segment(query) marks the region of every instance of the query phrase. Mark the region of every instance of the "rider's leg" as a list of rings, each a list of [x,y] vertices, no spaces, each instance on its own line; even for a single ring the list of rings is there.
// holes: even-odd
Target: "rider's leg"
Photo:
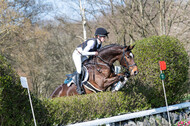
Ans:
[[[76,78],[77,92],[80,94],[84,94],[84,91],[82,90],[81,83],[81,76],[80,78],[82,64],[81,59],[81,55],[76,51],[74,51],[73,54],[73,59],[77,72]]]
[[[77,92],[80,94],[84,94],[84,91],[81,86],[81,78],[79,73],[77,72],[76,78]]]

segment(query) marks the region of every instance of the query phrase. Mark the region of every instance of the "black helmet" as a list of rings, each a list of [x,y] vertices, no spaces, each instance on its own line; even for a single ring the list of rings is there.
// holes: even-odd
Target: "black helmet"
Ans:
[[[95,36],[99,35],[100,36],[108,36],[109,32],[107,32],[107,30],[103,28],[97,28],[95,34]]]

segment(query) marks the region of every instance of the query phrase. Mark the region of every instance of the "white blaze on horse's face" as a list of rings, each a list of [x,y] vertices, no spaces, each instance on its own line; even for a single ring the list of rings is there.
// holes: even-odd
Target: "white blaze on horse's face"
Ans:
[[[138,70],[137,66],[133,60],[134,56],[132,52],[131,52],[127,55],[129,56],[128,59],[130,56],[130,60],[131,58],[133,63],[129,65],[130,76],[131,75],[137,75],[138,74]]]
[[[134,56],[131,52],[129,55],[133,58]]]

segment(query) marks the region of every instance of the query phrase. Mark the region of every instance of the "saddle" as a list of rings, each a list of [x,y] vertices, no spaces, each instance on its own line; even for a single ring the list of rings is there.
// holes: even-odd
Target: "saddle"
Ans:
[[[102,90],[100,90],[95,87],[88,81],[89,75],[87,68],[84,66],[82,67],[81,78],[81,87],[83,85],[88,89],[96,93],[98,92],[102,92]],[[74,84],[76,85],[76,76],[77,72],[76,71],[71,74],[68,74],[66,75],[67,77],[64,82],[65,85],[66,83],[69,88],[72,84]]]
[[[77,71],[76,71],[71,74],[67,74],[66,77],[67,77],[64,82],[65,85],[66,83],[68,87],[71,86],[72,83],[76,84],[76,77]],[[88,80],[89,74],[87,69],[84,65],[82,68],[81,77],[81,85],[86,81]]]

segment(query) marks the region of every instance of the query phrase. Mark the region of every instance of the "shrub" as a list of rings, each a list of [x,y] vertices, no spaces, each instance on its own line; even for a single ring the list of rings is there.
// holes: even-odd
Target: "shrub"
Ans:
[[[108,92],[102,92],[104,93],[100,93],[94,94],[96,93],[84,95],[56,98],[47,103],[48,107],[49,105],[48,110],[55,120],[56,125],[57,124],[67,124],[72,123],[81,122],[89,120],[93,120],[98,118],[102,118],[114,116],[120,114],[137,111],[144,110],[150,107],[145,98],[140,94],[136,94],[135,92],[128,94],[124,92],[114,92],[116,93]]]
[[[18,76],[15,72],[2,56],[0,56],[0,125],[5,126],[23,126],[25,125],[30,126],[34,125],[32,114],[28,97],[28,94],[26,89],[22,88],[19,77]],[[49,116],[48,112],[45,108],[40,100],[36,98],[31,94],[32,99],[35,112],[36,119],[38,125],[43,125],[50,124],[48,117]]]
[[[188,79],[188,71],[189,61],[187,53],[184,48],[182,44],[179,40],[173,37],[165,36],[152,36],[154,37],[147,38],[136,42],[136,46],[133,50],[134,55],[135,53],[135,62],[137,63],[139,71],[140,71],[136,78],[133,79],[133,84],[129,85],[131,89],[132,88],[138,93],[142,93],[147,98],[149,102],[153,107],[157,107],[164,106],[165,104],[163,89],[162,84],[160,77],[160,72],[159,61],[165,61],[167,66],[167,69],[162,73],[164,73],[166,77],[164,81],[165,81],[165,87],[167,96],[168,104],[172,104],[177,103],[181,100],[183,99],[185,93],[189,90],[187,81]]]

